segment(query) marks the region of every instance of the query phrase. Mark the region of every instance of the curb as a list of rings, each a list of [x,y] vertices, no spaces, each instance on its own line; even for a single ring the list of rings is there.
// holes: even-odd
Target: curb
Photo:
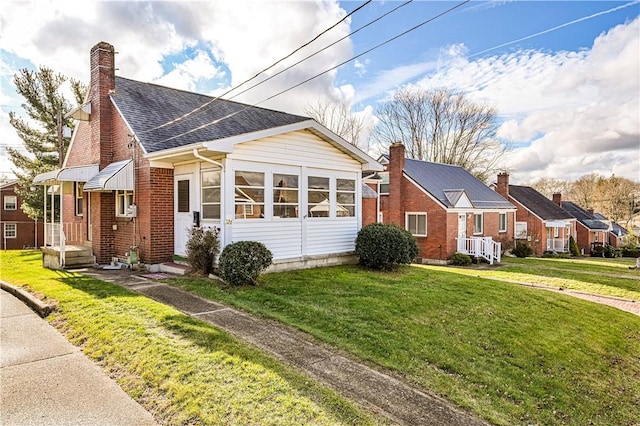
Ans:
[[[0,288],[4,290],[13,295],[22,301],[42,318],[47,317],[55,308],[55,306],[46,303],[35,297],[35,296],[20,288],[12,285],[0,280]]]

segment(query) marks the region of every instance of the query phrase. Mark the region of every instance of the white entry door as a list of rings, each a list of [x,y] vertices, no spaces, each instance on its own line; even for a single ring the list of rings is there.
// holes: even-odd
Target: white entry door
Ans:
[[[174,253],[183,256],[186,254],[186,244],[188,240],[193,222],[194,202],[194,192],[192,175],[179,175],[174,177]]]
[[[457,244],[458,248],[458,251],[461,251],[461,248],[465,247],[465,243],[464,240],[467,236],[467,227],[466,214],[459,214],[458,219],[458,240]]]

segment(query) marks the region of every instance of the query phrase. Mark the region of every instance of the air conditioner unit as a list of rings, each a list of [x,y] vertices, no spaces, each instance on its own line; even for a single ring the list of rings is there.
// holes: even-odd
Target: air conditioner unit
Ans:
[[[137,217],[137,205],[133,204],[127,207],[126,216],[129,217]]]

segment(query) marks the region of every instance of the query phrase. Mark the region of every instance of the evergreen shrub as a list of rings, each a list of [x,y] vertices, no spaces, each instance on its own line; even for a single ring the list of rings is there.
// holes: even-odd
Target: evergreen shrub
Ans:
[[[372,269],[383,270],[391,270],[400,264],[411,264],[418,255],[418,248],[417,243],[412,234],[399,226],[391,223],[372,223],[362,228],[358,233],[356,240],[356,253],[359,257],[359,263],[364,266]]]
[[[253,285],[257,284],[257,277],[272,264],[273,257],[271,251],[262,243],[254,241],[240,241],[228,245],[223,250],[220,256],[218,264],[219,272],[220,277],[226,282],[233,285],[244,285],[248,284]]]
[[[216,258],[220,251],[219,238],[217,229],[201,228],[195,228],[191,230],[189,238],[186,245],[186,259],[190,266],[197,272],[208,276],[213,270]]]

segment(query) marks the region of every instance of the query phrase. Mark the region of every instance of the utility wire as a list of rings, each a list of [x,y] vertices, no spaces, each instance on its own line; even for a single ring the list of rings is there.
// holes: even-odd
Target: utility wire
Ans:
[[[244,108],[208,123],[202,125],[190,130],[163,140],[162,143],[194,132],[215,124],[232,117],[254,107],[296,88],[320,76],[356,59],[405,35],[413,31],[458,8],[471,1],[472,0],[465,0],[435,16],[424,21],[417,25],[369,49],[337,65],[319,73],[297,84],[279,92],[269,97],[251,105],[248,105]]]
[[[205,108],[217,100],[244,85],[293,55],[302,49],[306,47],[337,26],[351,16],[372,2],[374,0],[366,0],[367,1],[346,15],[341,19],[321,32],[312,39],[295,49],[291,52],[266,68],[260,71],[252,77],[242,82],[223,93],[191,111],[177,118],[155,127],[141,132],[139,133],[147,133],[176,123]]]
[[[293,64],[287,67],[273,75],[255,84],[236,94],[228,99],[233,99],[242,94],[266,82],[288,70],[296,66],[310,58],[318,54],[335,45],[345,39],[355,34],[369,26],[377,22],[390,14],[407,5],[414,0],[408,0],[391,10],[382,15],[341,38],[319,50],[313,53]]]

